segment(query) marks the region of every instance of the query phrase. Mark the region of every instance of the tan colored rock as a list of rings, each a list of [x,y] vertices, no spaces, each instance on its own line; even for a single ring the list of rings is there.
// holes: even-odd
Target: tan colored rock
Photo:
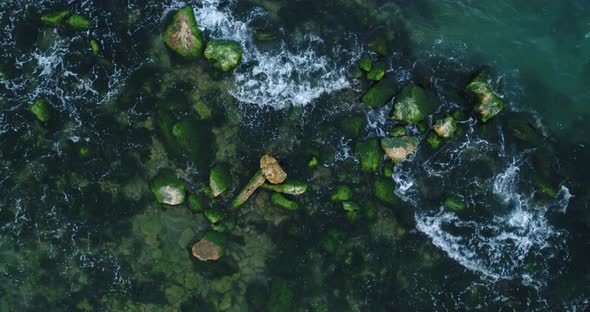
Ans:
[[[240,193],[237,197],[232,203],[232,208],[236,208],[240,206],[245,203],[248,199],[259,187],[265,183],[266,179],[264,175],[261,170],[259,170]]]
[[[198,259],[202,261],[217,260],[221,257],[222,251],[220,247],[213,243],[205,239],[203,239],[193,245],[192,250],[192,255]]]
[[[266,178],[271,184],[279,184],[285,181],[287,177],[286,172],[282,169],[280,165],[276,159],[268,155],[264,155],[260,160],[260,168],[263,174]]]

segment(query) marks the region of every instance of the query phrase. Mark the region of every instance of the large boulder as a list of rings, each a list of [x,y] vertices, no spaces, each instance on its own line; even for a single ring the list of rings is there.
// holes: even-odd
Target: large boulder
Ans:
[[[213,197],[217,197],[227,190],[230,186],[231,182],[231,177],[228,169],[226,165],[222,164],[215,164],[210,171],[209,184]]]
[[[204,44],[201,33],[197,26],[192,7],[188,6],[177,11],[173,17],[172,21],[168,26],[164,34],[164,42],[168,47],[182,57],[189,59],[194,59],[201,56]]]
[[[434,123],[433,128],[435,132],[439,137],[444,138],[448,138],[452,136],[455,132],[457,128],[457,124],[456,121],[453,116],[447,115],[440,119],[439,119]]]
[[[35,101],[35,102],[31,107],[30,109],[33,114],[37,117],[37,119],[43,122],[47,122],[51,117],[51,108],[47,101],[43,99],[39,99]]]
[[[379,109],[385,105],[392,99],[395,94],[397,90],[397,85],[395,81],[388,78],[384,78],[373,86],[363,95],[362,100],[363,103],[375,109]]]
[[[225,72],[229,71],[235,68],[241,61],[242,56],[243,52],[242,48],[238,42],[231,41],[227,40],[212,40],[209,41],[205,50],[205,58],[213,62],[215,67]]]
[[[381,139],[381,146],[389,158],[391,158],[395,163],[400,162],[404,160],[411,154],[415,151],[420,141],[420,137],[416,136],[405,136],[401,137],[389,137]]]
[[[158,174],[151,182],[151,189],[156,198],[157,201],[162,204],[173,205],[178,205],[183,203],[186,197],[185,186],[176,176],[173,171],[169,170],[161,170]]]
[[[475,105],[475,111],[483,122],[487,122],[491,118],[500,113],[503,108],[503,104],[502,100],[492,89],[487,80],[488,73],[487,70],[483,70],[469,83],[465,89],[466,93],[473,98]]]
[[[218,260],[222,256],[224,252],[225,238],[222,234],[215,232],[207,232],[201,240],[192,246],[192,255],[199,260],[202,261]]]
[[[432,113],[433,113],[436,108],[436,101],[433,95],[429,92],[414,84],[410,84],[404,88],[396,99],[392,118],[397,121],[403,122],[409,124],[416,124]]]
[[[287,176],[286,172],[283,170],[277,160],[273,157],[268,155],[264,155],[260,160],[260,168],[263,174],[270,183],[274,184],[278,184],[282,183],[286,180]]]

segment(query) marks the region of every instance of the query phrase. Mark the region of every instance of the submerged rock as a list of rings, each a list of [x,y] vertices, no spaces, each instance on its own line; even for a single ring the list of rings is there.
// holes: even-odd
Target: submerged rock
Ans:
[[[238,42],[231,41],[227,40],[212,40],[208,42],[204,55],[207,59],[213,62],[215,67],[225,72],[229,71],[233,69],[240,63],[242,56],[243,52],[242,48]]]
[[[395,194],[395,182],[390,178],[378,178],[374,183],[374,187],[375,197],[381,201],[387,204],[394,205],[399,202],[398,198]]]
[[[348,220],[352,222],[357,221],[360,216],[360,207],[357,203],[349,201],[345,201],[341,203],[343,208],[346,212]]]
[[[213,224],[217,224],[221,222],[224,218],[224,216],[222,212],[220,210],[216,209],[206,209],[204,212],[204,216]]]
[[[392,99],[395,94],[397,89],[395,81],[385,78],[380,81],[369,89],[362,98],[362,102],[367,105],[373,108],[377,109],[382,107],[388,103]]]
[[[370,56],[363,56],[359,61],[359,68],[366,72],[372,71],[371,70],[373,65],[372,60]]]
[[[203,199],[197,195],[191,194],[188,198],[188,206],[191,211],[196,212],[202,212],[206,205]]]
[[[43,99],[39,99],[35,101],[35,102],[31,107],[30,109],[33,114],[37,117],[37,119],[43,122],[47,122],[51,117],[51,108],[47,101]]]
[[[420,141],[420,137],[416,136],[404,136],[402,137],[393,137],[383,138],[381,141],[381,146],[389,158],[391,158],[395,163],[400,162],[415,151]]]
[[[434,133],[430,133],[427,138],[427,142],[428,142],[432,149],[438,149],[438,148],[442,142],[442,140],[438,135]]]
[[[404,88],[396,99],[392,118],[398,121],[410,124],[416,124],[432,113],[433,113],[436,108],[436,102],[432,94],[431,94],[422,88],[414,84],[410,84]]]
[[[90,41],[90,45],[94,55],[98,55],[100,52],[100,47],[99,42],[93,39]]]
[[[168,47],[182,57],[189,59],[194,59],[200,57],[202,53],[204,44],[201,32],[198,28],[197,25],[192,7],[188,6],[177,11],[173,17],[172,23],[168,25],[164,34],[164,42]]]
[[[48,14],[41,16],[41,20],[44,24],[54,26],[56,26],[62,23],[67,16],[69,15],[69,11],[63,10],[65,11],[61,11],[53,13]]]
[[[442,138],[448,138],[452,136],[455,132],[457,127],[457,125],[456,121],[453,116],[447,115],[446,116],[436,121],[433,127],[434,130],[437,135]]]
[[[362,171],[371,172],[377,171],[380,162],[382,158],[382,153],[379,147],[379,143],[377,139],[372,139],[365,142],[360,142],[356,144],[355,149],[355,155],[360,161]]]
[[[268,155],[264,155],[260,160],[260,168],[263,174],[268,181],[273,184],[278,184],[282,183],[287,179],[287,175],[280,165],[276,159]]]
[[[483,122],[487,122],[491,118],[500,113],[503,108],[503,103],[501,99],[492,89],[488,82],[486,81],[487,77],[487,70],[483,70],[474,78],[472,82],[468,84],[465,90],[467,94],[473,97],[475,102],[475,111]]]
[[[300,206],[295,202],[278,193],[273,193],[271,197],[271,201],[276,205],[287,210],[294,211],[292,210],[297,210]]]
[[[345,185],[343,186],[339,186],[336,190],[331,196],[331,200],[334,201],[347,201],[351,199],[352,195],[352,191],[350,187]]]
[[[235,209],[245,203],[248,199],[259,187],[265,183],[266,179],[264,175],[260,169],[250,180],[248,183],[232,203],[231,207]]]
[[[292,195],[300,195],[306,192],[308,188],[308,186],[306,183],[298,181],[286,181],[283,183],[278,185],[268,184],[266,183],[261,186],[262,188],[276,192]]]
[[[213,197],[216,197],[220,195],[228,189],[231,183],[231,177],[229,173],[229,169],[225,165],[221,164],[217,164],[212,167],[210,173],[209,182],[209,186],[211,190]]]
[[[343,130],[347,135],[354,138],[358,137],[361,133],[365,126],[365,118],[361,116],[352,116],[341,120],[339,123],[339,128]]]
[[[207,232],[201,240],[192,246],[192,255],[196,258],[202,261],[218,260],[222,256],[224,252],[225,238],[222,234],[215,232]]]
[[[176,176],[171,170],[161,170],[158,174],[151,182],[151,189],[155,196],[157,201],[162,204],[173,205],[178,205],[183,203],[186,195],[185,190],[185,186]]]
[[[466,206],[464,202],[464,201],[457,197],[450,197],[445,200],[443,205],[448,209],[458,212],[464,210]]]
[[[90,20],[87,19],[87,18],[77,14],[74,14],[68,18],[67,23],[70,27],[77,29],[85,29],[90,28],[91,24]]]

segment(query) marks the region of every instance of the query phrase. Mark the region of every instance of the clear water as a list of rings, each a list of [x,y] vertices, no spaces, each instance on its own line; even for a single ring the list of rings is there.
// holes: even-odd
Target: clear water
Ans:
[[[0,2],[0,311],[340,311],[585,311],[590,305],[590,227],[587,134],[590,69],[590,5],[585,1],[506,1],[499,3],[460,0],[382,1],[213,1],[28,1]],[[393,176],[361,172],[353,151],[356,142],[385,136],[395,123],[389,119],[392,103],[376,111],[359,102],[370,83],[350,77],[350,70],[375,38],[387,39],[387,75],[404,84],[415,81],[435,91],[440,103],[435,116],[458,109],[472,110],[461,91],[472,74],[484,64],[493,68],[493,85],[507,105],[501,115],[484,125],[471,116],[459,124],[465,133],[449,139],[435,152],[423,141],[415,154],[395,167]],[[210,164],[224,162],[231,167],[232,186],[225,196],[209,204],[237,222],[228,233],[225,254],[219,261],[203,263],[191,257],[189,248],[212,228],[202,213],[192,213],[186,206],[164,207],[156,203],[148,183],[161,168],[175,169],[191,193],[200,194],[207,185]],[[165,48],[160,37],[171,13],[187,4],[194,5],[197,21],[207,37],[239,41],[245,51],[242,65],[226,75],[218,72],[204,60],[185,63]],[[309,183],[309,192],[294,199],[302,206],[298,212],[286,212],[270,203],[270,192],[260,190],[236,212],[226,208],[255,171],[261,154],[277,155],[290,177]],[[171,119],[195,118],[194,103],[205,104],[213,113],[212,120],[196,122],[203,152],[197,159],[177,151],[160,131],[162,111],[173,110]],[[62,8],[89,17],[93,25],[88,32],[41,25],[39,16]],[[338,185],[350,186],[365,218],[350,222],[340,205],[329,198]],[[374,197],[373,183],[380,178],[393,181],[398,204],[385,204]],[[40,96],[50,101],[55,115],[49,123],[40,123],[28,109]],[[367,121],[360,138],[349,138],[338,124],[350,115],[361,116]],[[462,198],[467,208],[461,214],[443,207],[442,201],[450,196]],[[101,44],[101,53],[94,57],[88,44],[94,38]],[[541,181],[556,189],[556,196],[542,195]],[[262,42],[255,39],[258,31],[271,32],[273,40]],[[313,155],[319,159],[319,167],[306,166]],[[80,156],[80,148],[89,148],[90,156]]]

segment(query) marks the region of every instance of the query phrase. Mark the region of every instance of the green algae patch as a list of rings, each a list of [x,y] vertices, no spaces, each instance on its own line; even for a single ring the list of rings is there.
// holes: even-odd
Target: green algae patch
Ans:
[[[94,55],[98,55],[100,52],[100,46],[97,40],[92,39],[90,42],[90,45]]]
[[[43,122],[46,122],[51,119],[51,108],[47,101],[43,99],[39,99],[34,102],[30,109],[33,114],[37,117],[37,119]]]
[[[201,32],[198,27],[196,21],[192,7],[186,6],[175,13],[171,22],[167,27],[163,37],[165,44],[172,50],[180,56],[187,59],[197,59],[202,55],[204,44]]]
[[[293,211],[298,209],[299,205],[295,202],[287,198],[279,193],[273,193],[271,197],[271,200],[273,204],[286,210]]]
[[[91,24],[90,20],[83,16],[76,14],[74,14],[68,18],[67,23],[69,26],[75,29],[86,29],[90,28]]]
[[[51,13],[41,16],[41,20],[43,24],[52,26],[56,26],[62,23],[69,14],[69,11],[65,10],[61,11],[60,11],[53,13]]]
[[[433,149],[438,149],[441,143],[442,143],[442,139],[436,134],[434,133],[430,133],[427,138],[427,142],[431,147]]]
[[[364,94],[362,98],[362,102],[372,108],[377,109],[382,107],[388,103],[392,99],[395,94],[397,90],[397,85],[395,81],[391,79],[384,78],[373,86]]]
[[[385,203],[391,205],[395,205],[399,203],[399,198],[394,194],[396,188],[395,183],[391,178],[377,178],[374,183],[374,193],[376,198]]]
[[[354,222],[358,220],[360,216],[360,207],[357,203],[350,201],[344,201],[346,202],[342,202],[342,207],[346,212],[347,219],[351,222]]]
[[[231,182],[231,178],[228,167],[223,164],[215,164],[211,169],[209,179],[209,186],[211,190],[213,197],[217,197],[227,190],[230,186]]]
[[[275,184],[265,183],[261,186],[261,188],[276,192],[292,195],[300,195],[306,192],[308,188],[307,184],[303,182],[291,180],[287,180],[284,183],[276,185]]]
[[[377,62],[373,65],[371,70],[367,73],[367,79],[370,80],[377,81],[381,80],[384,76],[385,74],[386,66],[385,62],[380,61],[378,62]]]
[[[492,89],[490,85],[486,82],[476,78],[474,81],[467,85],[465,91],[474,98],[475,104],[474,111],[479,115],[482,122],[486,122],[490,119],[495,116],[502,111],[503,107],[503,103],[501,99]]]
[[[429,92],[414,84],[410,84],[402,89],[401,93],[396,99],[392,118],[397,121],[403,122],[409,124],[416,124],[432,113],[433,113],[436,108],[436,101],[433,95]]]
[[[455,119],[451,115],[447,115],[442,118],[437,120],[433,125],[433,129],[438,136],[442,138],[448,138],[454,135],[455,132],[457,128],[457,124]]]
[[[402,137],[393,137],[383,138],[381,141],[381,146],[389,158],[391,158],[395,163],[400,162],[404,160],[411,154],[415,151],[420,141],[420,136],[404,136]]]
[[[206,59],[212,61],[215,67],[225,72],[229,71],[235,68],[241,61],[242,56],[243,52],[242,48],[238,42],[227,40],[212,40],[208,42],[204,55]]]
[[[370,56],[363,56],[359,61],[359,68],[364,71],[367,72],[371,71],[373,64],[372,60]]]
[[[361,116],[352,116],[341,120],[338,124],[339,128],[343,130],[347,135],[353,138],[359,137],[361,133],[365,126],[365,118]]]
[[[445,208],[458,212],[464,210],[466,206],[464,202],[464,201],[457,197],[450,197],[445,200],[443,204]]]
[[[382,152],[379,146],[379,141],[376,139],[372,139],[367,141],[357,143],[355,147],[355,155],[360,161],[361,166],[361,170],[367,172],[376,172],[379,166],[379,164],[382,158]]]
[[[351,199],[352,197],[352,191],[350,187],[345,185],[343,186],[339,186],[336,190],[331,196],[331,200],[334,201],[347,201]]]
[[[153,193],[158,203],[162,204],[173,205],[178,205],[183,203],[185,199],[186,194],[185,189],[185,185],[176,176],[173,171],[169,170],[161,170],[155,178],[151,180],[150,186]]]

